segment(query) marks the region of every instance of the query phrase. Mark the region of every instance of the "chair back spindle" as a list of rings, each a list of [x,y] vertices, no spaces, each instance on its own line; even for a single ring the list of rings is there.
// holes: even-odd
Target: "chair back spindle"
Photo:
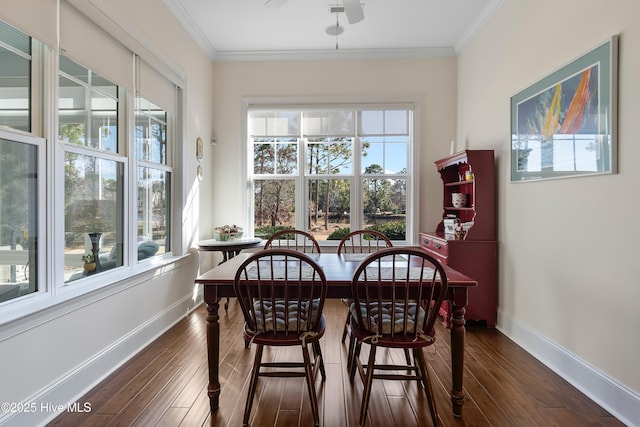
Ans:
[[[320,253],[320,247],[315,237],[305,231],[291,229],[293,230],[282,230],[277,232],[269,238],[265,244],[264,249],[279,248],[283,248],[305,253]]]

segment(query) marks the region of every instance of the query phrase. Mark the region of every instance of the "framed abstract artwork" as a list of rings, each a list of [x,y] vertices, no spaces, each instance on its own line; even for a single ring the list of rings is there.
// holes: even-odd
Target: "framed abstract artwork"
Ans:
[[[617,147],[616,117],[617,109],[617,53],[618,37],[614,36],[603,44],[511,97],[511,182],[516,182],[615,173],[617,165],[616,157]]]

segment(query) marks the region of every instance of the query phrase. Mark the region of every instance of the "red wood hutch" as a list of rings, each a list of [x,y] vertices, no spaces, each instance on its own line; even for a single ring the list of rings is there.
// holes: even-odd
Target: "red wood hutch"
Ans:
[[[420,244],[423,249],[436,257],[442,262],[478,281],[478,287],[469,289],[468,302],[465,319],[486,322],[487,327],[495,327],[496,320],[497,278],[496,204],[495,163],[493,150],[465,150],[434,162],[443,182],[443,217],[434,232],[420,233]],[[454,218],[466,229],[466,234],[461,238],[449,233],[445,234],[444,218]],[[452,200],[452,193],[466,193],[467,203],[462,207],[453,207]],[[447,302],[440,310],[448,325],[450,318],[450,307]]]

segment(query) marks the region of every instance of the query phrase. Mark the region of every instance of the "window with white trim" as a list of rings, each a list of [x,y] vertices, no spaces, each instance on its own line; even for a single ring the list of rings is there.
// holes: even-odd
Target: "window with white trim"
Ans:
[[[32,52],[39,42],[0,20],[0,97],[0,303],[38,292],[40,288],[38,274],[38,269],[42,245],[38,238],[42,230],[44,211],[40,203],[44,179],[44,170],[45,153],[44,139],[29,134],[32,128],[32,86],[34,71]]]
[[[171,179],[172,169],[168,160],[168,114],[165,110],[137,96],[135,136],[137,197],[137,222],[138,260],[142,260],[153,254],[163,254],[169,252],[171,247],[169,230],[171,206]]]
[[[180,128],[179,110],[181,93],[175,75],[158,61],[151,67],[65,2],[60,7],[60,54],[56,55],[55,43],[45,44],[0,20],[0,240],[0,323],[31,313],[34,307],[41,307],[109,285],[139,271],[145,260],[171,253],[172,188],[175,130]],[[84,266],[90,258],[97,263],[93,270]]]
[[[348,107],[321,107],[307,106],[303,108],[265,107],[255,105],[248,108],[247,124],[248,146],[248,178],[251,190],[251,222],[255,236],[267,238],[279,229],[294,228],[308,231],[318,240],[339,240],[351,230],[372,228],[382,232],[398,243],[409,242],[413,211],[407,207],[412,195],[412,163],[409,159],[413,149],[413,108],[408,105],[384,105]]]
[[[64,211],[65,225],[64,272],[65,282],[69,282],[123,265],[124,219],[124,185],[126,157],[119,155],[118,96],[118,86],[65,56],[59,56],[59,63],[58,138],[64,148],[64,163],[65,195]]]

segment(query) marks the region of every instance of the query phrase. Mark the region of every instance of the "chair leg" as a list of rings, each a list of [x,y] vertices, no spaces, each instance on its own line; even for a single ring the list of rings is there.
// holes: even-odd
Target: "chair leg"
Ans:
[[[348,357],[347,364],[347,369],[348,373],[352,368],[353,370],[353,359],[352,355],[355,350],[355,337],[351,336],[349,338],[348,354],[347,357]]]
[[[351,360],[350,367],[351,369],[349,373],[350,373],[350,382],[353,383],[355,375],[355,373],[357,370],[357,362],[356,362],[360,355],[361,347],[361,343],[357,341],[356,342],[354,337],[354,339],[355,343],[353,351],[351,355],[350,356]]]
[[[424,355],[423,350],[420,348],[414,350],[414,358],[421,374],[422,380],[429,406],[431,416],[434,427],[439,427],[439,420],[436,406],[435,397],[433,391],[431,380],[429,375],[428,368]]]
[[[411,365],[411,359],[409,349],[404,349],[405,356],[407,364],[407,365]]]
[[[251,378],[246,402],[243,423],[244,427],[248,425],[255,392],[257,387],[257,383],[259,374],[263,351],[263,345],[257,345],[256,350],[254,361],[254,365],[251,374]]]
[[[359,422],[359,426],[363,426],[365,422],[370,398],[371,394],[371,389],[374,371],[375,361],[376,346],[371,344],[367,369],[366,372],[366,377],[363,382],[364,382],[364,389]]]
[[[349,331],[348,332],[350,319],[350,314],[348,311],[346,321],[344,327],[343,333],[342,335],[341,342],[344,343]]]
[[[321,351],[321,349],[319,341],[314,341],[312,344],[313,348],[313,352],[314,356],[317,356],[319,365],[319,368],[323,382],[326,381],[326,375],[324,363]]]
[[[314,426],[319,426],[319,420],[317,396],[316,396],[312,365],[310,358],[308,349],[306,345],[302,346],[302,350],[305,368],[306,377],[306,381],[308,389],[311,405],[312,413],[314,421]]]

